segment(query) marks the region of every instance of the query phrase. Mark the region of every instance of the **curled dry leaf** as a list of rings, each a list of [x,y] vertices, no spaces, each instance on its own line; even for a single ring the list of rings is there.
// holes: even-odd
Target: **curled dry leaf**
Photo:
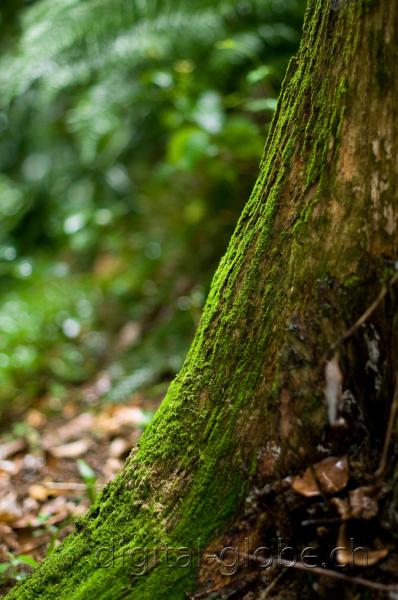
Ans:
[[[347,540],[346,529],[346,524],[342,524],[339,531],[335,558],[337,563],[342,566],[361,567],[366,568],[375,565],[387,556],[389,551],[386,549],[371,550],[361,545],[353,546],[352,542]]]
[[[266,447],[261,449],[261,452],[259,453],[257,465],[257,473],[259,477],[263,480],[272,477],[275,473],[281,454],[281,448],[277,445],[275,441],[272,440],[267,442]]]
[[[120,459],[112,457],[111,457],[109,458],[108,458],[104,466],[103,470],[104,476],[105,476],[107,480],[109,480],[113,479],[116,473],[122,468],[123,464],[123,463]]]
[[[87,511],[88,507],[88,503],[83,501],[78,504],[69,501],[69,502],[66,503],[66,508],[67,508],[70,515],[76,518],[85,515]]]
[[[378,512],[378,503],[375,497],[376,491],[373,486],[363,486],[349,492],[349,499],[351,508],[352,516],[359,519],[370,519],[376,516]]]
[[[49,494],[48,495],[48,490],[43,486],[39,484],[33,484],[33,485],[29,487],[29,494],[31,498],[37,501],[42,501],[46,500]]]
[[[313,465],[313,468],[307,468],[302,477],[294,477],[291,484],[293,490],[306,497],[318,496],[322,493],[332,494],[340,491],[345,488],[348,482],[349,474],[348,461],[346,456],[339,458],[333,457],[329,457]]]
[[[66,500],[63,496],[59,496],[42,505],[41,512],[49,517],[46,520],[46,525],[53,525],[62,521],[66,519],[70,514],[68,509]]]
[[[35,550],[41,547],[45,547],[49,540],[48,539],[48,535],[45,534],[40,536],[32,538],[28,540],[21,545],[21,552],[24,554],[32,554],[34,550]]]
[[[30,486],[29,491],[30,498],[40,501],[44,501],[53,496],[58,496],[78,494],[79,495],[85,492],[86,488],[86,485],[82,483],[66,482],[65,483],[59,482],[43,482]]]
[[[68,442],[81,436],[92,429],[94,422],[94,415],[87,412],[81,414],[75,418],[72,419],[64,425],[56,430],[45,435],[42,441],[42,447],[51,451],[51,448],[62,442]]]
[[[142,426],[148,424],[150,418],[137,406],[117,406],[101,413],[97,418],[96,424],[98,429],[103,432],[112,435],[119,434],[124,430]]]
[[[0,499],[0,522],[7,523],[12,522],[18,519],[21,515],[21,509],[17,501],[17,496],[15,492],[9,492]]]
[[[39,503],[34,499],[29,496],[25,497],[22,503],[22,508],[23,514],[26,514],[30,512],[37,512],[39,508]]]
[[[21,466],[24,471],[35,472],[39,472],[45,467],[45,462],[43,456],[39,455],[30,454],[26,454],[21,462]]]
[[[37,518],[35,513],[26,513],[19,519],[12,523],[12,526],[14,530],[23,529],[40,526],[43,525],[41,521],[38,522]]]
[[[37,429],[45,425],[47,420],[46,416],[40,411],[34,408],[29,410],[26,416],[26,421],[29,426],[34,428]]]
[[[0,460],[4,460],[18,453],[25,449],[26,445],[26,440],[22,438],[21,439],[17,439],[0,445]]]
[[[14,461],[4,460],[0,460],[0,475],[2,474],[15,475],[18,473],[18,466]]]
[[[343,521],[350,519],[352,515],[351,514],[351,510],[350,505],[347,499],[337,498],[339,497],[333,497],[335,498],[331,498],[330,503],[335,506],[336,509],[338,513]]]
[[[54,456],[58,458],[77,458],[85,454],[92,444],[92,441],[88,439],[82,439],[70,443],[50,448],[49,447],[49,452]]]
[[[5,562],[9,557],[6,551],[7,547],[15,552],[19,552],[20,549],[16,534],[13,529],[8,525],[4,523],[0,523],[0,538],[2,545],[5,544],[4,553],[4,557],[0,551],[0,560]]]
[[[127,440],[123,438],[117,437],[111,443],[109,447],[109,453],[111,457],[115,458],[119,458],[130,450],[132,444]]]
[[[67,502],[64,496],[58,496],[42,505],[40,511],[40,516],[38,512],[39,505],[36,501],[35,511],[28,512],[12,525],[14,529],[37,528],[43,525],[42,515],[46,515],[45,523],[47,526],[56,524],[61,522],[71,515],[74,516],[79,516],[77,512],[77,506],[71,502]],[[83,504],[81,507],[85,513],[87,506]]]

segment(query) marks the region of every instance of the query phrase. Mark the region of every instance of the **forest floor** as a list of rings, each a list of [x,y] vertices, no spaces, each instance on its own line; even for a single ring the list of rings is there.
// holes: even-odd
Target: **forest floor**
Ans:
[[[291,476],[280,478],[278,474],[281,458],[280,448],[269,442],[264,449],[245,506],[226,532],[205,549],[201,562],[197,590],[191,600],[289,600],[339,597],[343,600],[379,598],[397,599],[398,557],[391,532],[393,516],[388,509],[394,487],[382,479],[371,481],[364,474],[362,461],[356,462],[346,455],[332,456],[326,451],[324,458]],[[73,529],[75,520],[84,514],[103,486],[115,476],[159,405],[167,387],[167,382],[133,394],[128,402],[121,404],[102,402],[101,389],[108,384],[104,371],[92,383],[71,390],[68,401],[60,401],[48,396],[42,398],[0,436],[0,596],[50,555]],[[360,549],[352,555],[352,539]],[[229,549],[221,557],[219,548]],[[330,556],[330,548],[341,550]],[[205,556],[218,559],[208,561]]]
[[[197,591],[190,600],[302,600],[328,599],[338,597],[342,600],[398,599],[398,556],[396,540],[396,528],[398,517],[396,510],[397,478],[386,458],[391,451],[395,454],[396,450],[391,448],[392,425],[395,421],[398,398],[398,379],[390,409],[389,425],[382,435],[382,452],[380,457],[380,443],[371,440],[370,429],[364,433],[365,444],[379,460],[377,469],[373,471],[359,444],[354,454],[355,425],[349,426],[343,417],[334,429],[327,427],[322,443],[314,450],[319,459],[308,463],[308,458],[291,473],[286,474],[286,465],[290,464],[289,456],[294,450],[289,443],[283,447],[269,441],[260,453],[256,473],[252,478],[250,491],[240,513],[228,529],[202,552]],[[339,429],[340,445],[333,439]],[[293,454],[300,455],[299,449]]]
[[[364,464],[346,455],[333,456],[324,448],[325,458],[290,476],[281,478],[278,474],[281,464],[281,449],[269,442],[263,450],[245,505],[228,530],[204,551],[199,572],[198,590],[190,600],[289,600],[339,597],[343,600],[398,598],[398,557],[392,534],[394,515],[390,509],[394,486],[383,478],[370,478],[364,472]],[[102,402],[101,390],[109,384],[104,371],[91,383],[71,390],[66,402],[57,400],[48,395],[39,400],[5,432],[0,433],[0,596],[50,555],[73,529],[75,520],[84,514],[103,486],[115,476],[159,405],[167,388],[166,382],[135,393],[123,404]],[[354,540],[359,549],[352,554]],[[221,556],[220,547],[228,550]],[[332,558],[330,548],[336,549]],[[206,560],[216,555],[217,560]]]
[[[100,399],[100,392],[107,376],[104,372],[92,384],[71,391],[68,401],[61,403],[50,396],[43,397],[23,416],[23,420],[15,422],[0,434],[0,594],[4,593],[54,550],[73,529],[75,519],[84,514],[100,489],[121,469],[124,461],[158,406],[168,385],[161,384],[145,392],[135,392],[129,401],[122,404],[104,404]]]
[[[268,442],[262,450],[245,504],[228,529],[204,550],[199,571],[198,590],[190,600],[289,600],[339,597],[343,600],[398,598],[396,530],[398,519],[395,507],[398,487],[396,474],[391,472],[388,457],[397,453],[396,443],[392,443],[393,427],[398,409],[398,383],[397,379],[387,427],[379,432],[376,442],[358,417],[353,420],[351,412],[345,413],[336,426],[339,431],[327,428],[324,439],[315,452],[317,459],[286,474],[291,447],[281,448],[274,442]],[[167,381],[134,393],[123,403],[104,402],[102,392],[110,386],[109,374],[104,369],[91,383],[70,388],[66,401],[47,395],[37,400],[19,419],[14,415],[5,431],[0,430],[0,596],[50,555],[74,528],[75,520],[85,513],[102,487],[116,475],[158,407],[167,389]],[[361,451],[362,446],[372,448],[370,463]],[[354,428],[361,429],[363,439],[356,447],[352,440],[360,440]],[[341,443],[334,443],[337,432]]]

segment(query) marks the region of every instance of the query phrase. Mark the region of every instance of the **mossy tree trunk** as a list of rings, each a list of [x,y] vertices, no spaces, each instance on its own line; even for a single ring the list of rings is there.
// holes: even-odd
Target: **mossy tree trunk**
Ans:
[[[195,584],[195,568],[172,567],[150,553],[146,575],[133,574],[136,554],[129,554],[135,547],[187,547],[193,550],[209,542],[237,511],[250,486],[250,477],[256,470],[260,450],[272,442],[283,449],[285,475],[306,460],[316,460],[316,446],[328,432],[327,411],[324,400],[324,366],[330,347],[371,303],[394,272],[397,258],[398,172],[398,80],[396,73],[398,46],[398,4],[390,0],[358,0],[335,2],[309,0],[300,50],[290,64],[261,165],[260,175],[214,278],[198,331],[182,370],[170,387],[165,400],[117,479],[106,487],[95,506],[58,550],[25,581],[10,592],[9,598],[89,599],[93,598],[181,599]],[[347,439],[346,449],[356,443],[374,469],[389,408],[397,350],[397,308],[393,292],[365,326],[341,346],[339,359],[345,388],[350,389],[367,420],[371,421],[372,448],[368,437]],[[377,343],[377,364],[369,371],[366,338],[372,334]],[[298,456],[290,449],[300,448]]]

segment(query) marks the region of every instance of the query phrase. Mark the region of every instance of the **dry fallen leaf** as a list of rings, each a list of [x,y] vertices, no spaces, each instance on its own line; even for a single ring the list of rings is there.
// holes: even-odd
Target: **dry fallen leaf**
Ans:
[[[389,551],[388,549],[371,550],[361,545],[353,546],[351,541],[347,541],[346,530],[346,524],[342,524],[340,527],[337,544],[336,559],[337,563],[342,566],[361,567],[369,567],[375,565],[387,556]]]
[[[61,442],[69,442],[70,440],[77,439],[92,429],[94,421],[94,415],[86,412],[81,414],[77,417],[72,419],[61,427],[59,427],[54,431],[47,434],[43,437],[42,443],[42,447],[49,450]]]
[[[67,508],[70,515],[76,518],[77,517],[85,515],[87,511],[89,501],[87,500],[88,501],[83,501],[78,504],[71,502],[70,501],[66,503],[66,508]]]
[[[34,500],[43,501],[52,496],[58,496],[78,494],[80,495],[86,491],[86,485],[82,483],[66,482],[41,482],[41,483],[30,486],[29,490],[29,494]]]
[[[120,459],[111,457],[107,459],[105,464],[103,468],[103,473],[107,481],[113,479],[117,472],[122,468],[123,464],[123,463]]]
[[[33,472],[39,472],[45,467],[45,462],[43,456],[35,454],[26,454],[23,458],[21,462],[21,466],[24,471]]]
[[[24,554],[32,554],[33,551],[43,546],[47,545],[48,541],[48,534],[47,534],[40,536],[30,539],[22,544],[21,547],[21,552]]]
[[[37,520],[37,518],[36,514],[32,513],[28,513],[26,514],[25,514],[19,519],[12,524],[13,529],[17,530],[21,529],[25,529],[33,527],[41,526],[42,522]]]
[[[39,503],[34,499],[29,496],[26,496],[23,501],[22,504],[22,508],[23,514],[25,514],[31,512],[37,512],[39,508]]]
[[[34,428],[36,429],[41,427],[46,424],[47,419],[45,415],[40,411],[34,408],[29,410],[26,416],[25,420],[29,426]]]
[[[53,525],[57,523],[61,522],[67,518],[70,515],[65,498],[63,496],[59,496],[44,504],[41,509],[42,514],[50,515],[46,520],[46,525]]]
[[[131,447],[131,443],[127,440],[119,437],[114,439],[111,443],[109,447],[109,455],[114,458],[118,458],[127,453]]]
[[[19,552],[19,545],[16,534],[10,526],[5,523],[0,523],[0,538],[2,543],[6,544],[7,547],[15,552]],[[3,557],[1,555],[0,559],[4,561],[9,557],[7,555]]]
[[[349,499],[353,518],[354,517],[360,519],[370,519],[376,516],[378,512],[378,503],[375,497],[375,488],[372,486],[363,486],[349,492]]]
[[[92,440],[86,439],[82,439],[70,443],[50,448],[48,450],[52,455],[58,458],[77,458],[85,454],[92,444]]]
[[[11,523],[16,520],[22,515],[21,508],[17,502],[17,496],[15,492],[12,491],[0,498],[0,522],[6,523]]]
[[[96,424],[98,429],[104,433],[113,434],[117,434],[121,432],[125,429],[129,429],[148,424],[149,420],[147,415],[137,406],[117,406],[103,411],[97,418]]]
[[[44,524],[41,515],[48,515],[45,521],[46,525],[53,525],[62,522],[70,515],[74,515],[76,511],[72,511],[71,507],[76,507],[72,502],[67,502],[63,495],[56,497],[42,505],[40,509],[40,516],[38,511],[39,506],[37,502],[36,503],[35,512],[27,512],[17,521],[13,525],[13,529],[22,529],[40,527]],[[31,499],[30,498],[31,502],[36,502]]]
[[[307,468],[302,477],[295,477],[291,484],[294,491],[304,496],[309,497],[320,495],[322,492],[330,494],[338,492],[345,488],[347,484],[349,475],[348,463],[347,456],[339,458],[333,457],[329,457],[318,463],[314,464],[312,468]]]
[[[330,503],[336,507],[336,509],[342,520],[347,520],[351,518],[351,509],[348,500],[344,498],[334,497],[335,498],[331,498]]]
[[[43,486],[39,484],[33,484],[33,485],[29,487],[29,494],[31,498],[38,501],[42,501],[46,500],[49,494],[48,495],[48,490]]]
[[[26,439],[20,438],[0,445],[0,460],[4,460],[12,456],[25,449],[26,445]]]
[[[88,402],[81,406],[79,402],[69,401],[62,405],[49,397],[43,400],[39,408],[30,409],[24,419],[35,435],[30,438],[30,431],[16,439],[9,437],[3,438],[0,449],[0,561],[9,561],[9,551],[17,555],[23,553],[31,555],[36,560],[41,561],[53,534],[47,526],[53,526],[61,539],[73,529],[72,519],[84,515],[90,504],[86,482],[78,478],[75,461],[89,450],[98,483],[93,484],[98,492],[122,467],[124,457],[136,443],[142,428],[150,420],[148,414],[141,407],[146,407],[144,395],[135,394],[128,405],[108,405],[101,408],[99,414],[87,409]],[[109,375],[101,373],[94,384],[97,396],[108,390],[110,383]],[[46,407],[56,411],[55,415],[47,416]],[[63,423],[59,427],[61,407],[63,411]]]
[[[16,475],[18,472],[18,466],[14,461],[4,460],[0,460],[0,474],[4,473],[5,474],[12,475]]]

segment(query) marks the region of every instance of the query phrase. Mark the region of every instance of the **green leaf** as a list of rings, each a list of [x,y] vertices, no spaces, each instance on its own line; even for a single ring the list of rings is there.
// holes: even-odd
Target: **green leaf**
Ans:
[[[267,110],[270,111],[275,111],[277,104],[277,98],[263,98],[259,99],[251,100],[245,103],[245,108],[252,112],[258,112]]]
[[[255,84],[266,79],[272,72],[272,68],[267,65],[263,65],[251,71],[247,74],[247,81],[251,84]]]
[[[85,483],[94,483],[96,480],[96,475],[94,471],[92,469],[84,460],[78,458],[77,463],[79,473]]]
[[[20,555],[16,558],[18,562],[26,564],[33,568],[37,568],[39,566],[39,562],[37,561],[32,557],[28,555]]]
[[[180,129],[170,139],[168,151],[168,158],[170,162],[176,166],[186,170],[192,170],[206,154],[206,152],[210,145],[210,137],[208,133],[197,127],[189,126]]]

